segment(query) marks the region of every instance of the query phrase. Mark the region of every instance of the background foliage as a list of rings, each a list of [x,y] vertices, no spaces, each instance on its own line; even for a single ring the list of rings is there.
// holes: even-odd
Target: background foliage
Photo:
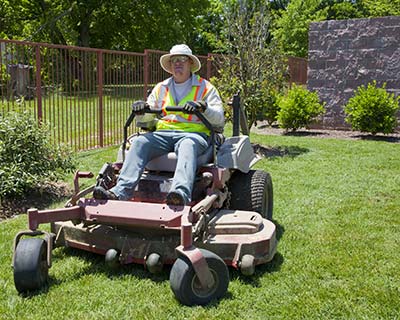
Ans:
[[[320,4],[321,0],[291,0],[289,3],[285,11],[281,11],[282,15],[275,20],[275,27],[273,31],[274,36],[281,45],[284,52],[288,55],[302,57],[306,57],[308,53],[308,47],[304,44],[308,44],[308,29],[310,22],[321,21],[326,17],[326,9],[318,10],[317,9]]]
[[[0,7],[0,29],[10,38],[28,39],[34,41],[112,49],[134,51],[141,51],[146,48],[163,49],[169,49],[174,43],[185,42],[196,48],[196,37],[195,32],[198,21],[198,16],[205,12],[209,5],[208,0],[189,0],[185,1],[173,0],[169,1],[153,0],[132,1],[128,0],[111,0],[107,1],[95,0],[16,0],[10,1],[6,0]]]
[[[250,2],[246,0],[189,0],[185,1],[175,0],[166,1],[158,0],[143,0],[139,1],[123,0],[111,0],[107,1],[97,0],[2,0],[0,4],[0,38],[26,39],[35,41],[113,49],[135,51],[141,51],[145,48],[167,50],[175,43],[184,42],[190,45],[198,54],[220,49],[219,39],[224,27],[231,22],[222,14],[224,10],[239,5],[245,5]],[[308,43],[307,24],[312,21],[384,16],[389,15],[400,15],[400,0],[269,0],[253,0],[259,6],[267,6],[271,16],[271,39],[275,38],[287,55],[306,56]]]

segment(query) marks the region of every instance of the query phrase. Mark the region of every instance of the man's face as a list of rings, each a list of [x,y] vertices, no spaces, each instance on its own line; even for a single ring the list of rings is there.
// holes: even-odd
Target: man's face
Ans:
[[[170,58],[170,62],[173,76],[176,83],[181,83],[186,81],[190,77],[192,64],[193,64],[192,60],[187,56],[183,55],[175,55]]]

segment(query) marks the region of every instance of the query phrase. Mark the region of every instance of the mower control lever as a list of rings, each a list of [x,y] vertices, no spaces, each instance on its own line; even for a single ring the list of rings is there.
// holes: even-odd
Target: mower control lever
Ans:
[[[204,116],[199,110],[195,110],[194,113],[204,124],[213,134],[214,130],[211,124]],[[165,109],[166,111],[179,112],[185,112],[182,106],[166,106]],[[128,128],[131,124],[137,113],[137,112],[133,110],[130,115],[125,124],[125,127]],[[162,110],[160,109],[161,110],[150,109],[150,106],[147,106],[143,111],[144,113],[157,114],[162,114]]]

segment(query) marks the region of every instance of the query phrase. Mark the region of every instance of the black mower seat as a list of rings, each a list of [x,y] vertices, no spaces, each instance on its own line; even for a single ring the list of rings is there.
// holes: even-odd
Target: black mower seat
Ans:
[[[149,161],[146,166],[146,169],[150,171],[159,171],[174,172],[176,167],[177,160],[177,156],[174,151],[160,156]],[[212,162],[212,151],[213,149],[210,145],[205,152],[197,158],[197,167],[199,167]]]

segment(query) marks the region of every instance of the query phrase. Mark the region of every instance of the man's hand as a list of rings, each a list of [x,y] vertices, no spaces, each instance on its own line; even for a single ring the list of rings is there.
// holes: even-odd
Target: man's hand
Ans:
[[[148,107],[147,103],[144,101],[137,101],[132,104],[132,111],[136,113],[137,114],[144,114],[145,109],[149,108]]]
[[[183,107],[183,112],[190,114],[193,114],[195,111],[196,110],[200,111],[202,114],[207,108],[207,103],[203,101],[187,101]]]

